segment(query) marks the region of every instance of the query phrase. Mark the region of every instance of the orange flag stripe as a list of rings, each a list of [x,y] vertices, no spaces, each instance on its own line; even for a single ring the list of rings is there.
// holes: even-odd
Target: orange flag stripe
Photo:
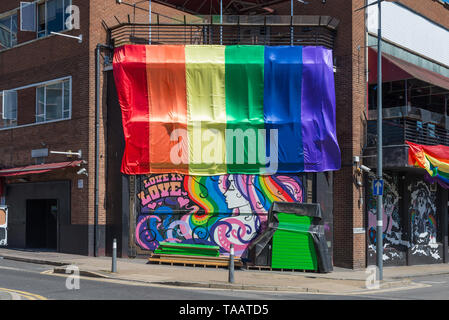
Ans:
[[[151,46],[146,46],[146,58],[148,91],[149,111],[151,121],[149,133],[149,155],[150,171],[153,173],[163,173],[167,172],[188,174],[187,129],[186,71],[185,62],[185,47],[177,45],[166,45],[162,46],[156,45]],[[176,165],[170,158],[173,152],[177,153],[177,159],[182,162]],[[174,165],[171,169],[166,166],[170,164]]]

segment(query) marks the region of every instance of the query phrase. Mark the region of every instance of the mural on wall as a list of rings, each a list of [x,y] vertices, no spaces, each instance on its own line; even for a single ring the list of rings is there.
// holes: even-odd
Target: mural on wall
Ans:
[[[422,181],[415,181],[408,185],[408,191],[411,195],[409,210],[408,210],[411,217],[411,254],[421,256],[430,257],[437,260],[441,259],[439,251],[439,247],[436,241],[437,235],[436,204],[436,193],[431,191],[429,184]]]
[[[0,207],[0,246],[6,246],[7,244],[7,222],[8,216],[7,209],[2,207]]]
[[[384,250],[383,261],[390,263],[396,263],[399,261],[405,261],[406,250],[411,245],[405,238],[403,231],[403,222],[400,215],[399,206],[398,177],[389,175],[384,173],[383,218],[383,240]],[[377,215],[377,198],[373,194],[373,189],[372,184],[375,178],[374,174],[370,173],[369,178],[370,184],[366,191],[368,194],[367,208],[368,214],[368,249],[370,257],[374,257],[376,250],[376,237]]]
[[[137,196],[140,203],[136,228],[136,241],[141,249],[154,251],[162,241],[170,242],[215,245],[220,246],[220,253],[226,254],[233,243],[236,256],[246,257],[248,244],[266,227],[268,211],[273,201],[302,202],[304,195],[303,181],[300,175],[281,174],[269,176],[233,174],[229,175],[201,177],[176,174],[139,175],[139,190]]]

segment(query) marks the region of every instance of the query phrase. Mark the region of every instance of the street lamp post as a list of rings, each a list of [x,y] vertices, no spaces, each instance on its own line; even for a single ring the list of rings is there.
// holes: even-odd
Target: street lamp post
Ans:
[[[382,28],[381,24],[382,22],[381,15],[382,17],[381,8],[382,2],[386,1],[391,2],[398,2],[394,0],[377,0],[358,9],[356,11],[367,8],[367,7],[378,4],[378,26],[377,45],[378,49],[377,62],[377,140],[378,138],[377,147],[377,181],[383,181],[383,141],[382,122],[383,118],[382,107]],[[377,207],[376,214],[377,218],[376,237],[377,267],[379,275],[378,280],[383,280],[383,199],[382,190],[377,197]]]
[[[224,44],[223,43],[223,5],[222,0],[220,0],[220,45]]]
[[[383,162],[382,164],[383,156],[383,143],[382,120],[383,116],[382,109],[382,53],[381,42],[382,44],[381,35],[381,9],[382,1],[378,1],[378,53],[377,60],[378,64],[377,95],[377,134],[378,138],[377,151],[377,178],[380,182],[383,177]],[[382,193],[377,196],[377,226],[376,233],[377,237],[376,241],[377,263],[379,274],[379,280],[383,280],[383,196]]]

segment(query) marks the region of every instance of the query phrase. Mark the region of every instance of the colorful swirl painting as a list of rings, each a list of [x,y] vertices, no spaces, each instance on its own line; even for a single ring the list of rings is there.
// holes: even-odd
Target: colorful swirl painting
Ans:
[[[220,254],[226,254],[233,243],[236,256],[246,257],[247,247],[251,242],[266,226],[267,214],[273,201],[303,202],[305,192],[301,175],[282,174],[269,176],[253,175],[229,175],[202,177],[177,174],[139,175],[139,191],[137,195],[140,205],[136,228],[136,241],[139,247],[145,250],[155,250],[162,241],[170,242],[203,244],[220,246]]]

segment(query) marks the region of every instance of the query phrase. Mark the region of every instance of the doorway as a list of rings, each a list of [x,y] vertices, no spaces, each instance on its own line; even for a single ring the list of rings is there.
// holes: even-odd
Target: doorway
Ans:
[[[26,248],[35,248],[55,250],[57,249],[57,236],[58,230],[57,226],[58,216],[58,207],[56,199],[39,199],[35,200],[27,200],[26,205]]]

